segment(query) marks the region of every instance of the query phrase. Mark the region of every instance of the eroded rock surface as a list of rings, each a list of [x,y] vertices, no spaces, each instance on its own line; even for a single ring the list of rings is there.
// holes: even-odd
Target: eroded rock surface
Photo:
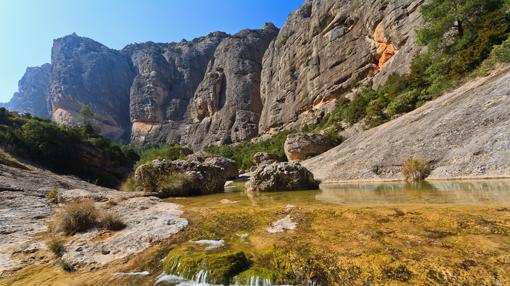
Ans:
[[[46,242],[36,236],[41,233],[48,231],[48,226],[56,209],[63,207],[67,203],[91,198],[101,210],[109,206],[108,212],[116,213],[127,226],[125,229],[107,238],[97,239],[102,234],[97,230],[73,236],[66,245],[66,253],[64,257],[69,264],[78,267],[93,267],[106,264],[110,262],[145,250],[153,242],[164,239],[184,228],[187,224],[186,220],[180,217],[182,211],[177,210],[177,204],[165,203],[154,197],[146,197],[144,193],[127,193],[101,187],[85,182],[73,177],[59,175],[27,165],[27,169],[10,167],[0,164],[0,276],[7,275],[11,272],[36,263],[50,263],[53,258],[48,255]],[[46,195],[51,191],[58,191],[58,197],[59,205],[50,202]]]
[[[131,141],[138,144],[153,143],[181,143],[181,135],[185,132],[189,116],[190,103],[198,86],[203,79],[207,66],[220,42],[229,36],[225,33],[215,32],[205,36],[189,41],[182,41],[178,43],[158,44],[150,42],[130,45],[123,49],[123,53],[130,57],[137,70],[137,74],[131,87],[130,94],[130,117],[133,124],[132,129]]]
[[[433,169],[430,178],[475,177],[510,177],[510,102],[510,69],[507,67],[487,77],[473,80],[453,91],[401,117],[380,126],[353,136],[340,145],[322,154],[303,163],[314,175],[316,179],[323,181],[397,179],[401,179],[401,165],[411,157],[428,161]]]
[[[289,134],[284,144],[285,153],[289,161],[301,161],[306,159],[320,154],[332,148],[337,145],[337,142],[323,135],[315,133],[303,133],[298,133]]]
[[[49,80],[51,72],[51,64],[45,64],[39,67],[29,67],[22,78],[18,83],[18,92],[15,93],[10,101],[4,106],[12,111],[16,111],[20,113],[30,113],[37,116],[45,117],[49,117],[49,107],[48,103],[49,93]]]
[[[77,268],[90,268],[104,265],[113,261],[136,254],[148,248],[151,244],[164,239],[178,232],[186,227],[188,223],[186,219],[180,217],[183,211],[177,210],[178,205],[170,203],[161,202],[160,199],[153,197],[138,197],[121,201],[115,206],[109,209],[108,212],[117,214],[127,227],[107,239],[95,239],[101,233],[97,231],[98,230],[80,234],[75,234],[65,246],[67,250],[62,259]]]
[[[80,119],[80,111],[83,106],[89,106],[94,114],[95,124],[101,129],[101,133],[117,140],[129,137],[130,122],[129,117],[129,91],[134,75],[134,71],[128,58],[124,56],[118,51],[109,48],[93,40],[72,34],[55,40],[52,49],[52,69],[49,87],[49,98],[52,119],[61,124],[75,125]]]
[[[222,166],[212,164],[215,162],[205,162],[185,160],[177,160],[173,161],[165,160],[155,160],[138,167],[135,172],[135,180],[138,186],[145,191],[157,193],[163,197],[190,196],[224,192],[224,186],[227,179],[227,173]]]
[[[263,108],[259,125],[260,132],[270,132],[283,127],[302,118],[301,126],[308,122],[310,117],[319,116],[321,107],[349,90],[357,83],[371,79],[377,85],[384,81],[391,72],[408,73],[412,57],[421,50],[416,44],[414,31],[420,23],[419,7],[423,0],[384,1],[318,0],[307,0],[303,6],[291,14],[277,37],[270,45],[264,56],[261,80],[261,95]]]
[[[269,192],[274,191],[310,190],[318,188],[318,184],[311,172],[298,163],[296,162],[281,162],[279,163],[275,163],[257,168],[251,176],[249,181],[246,185],[248,190],[253,191]]]
[[[262,30],[244,30],[223,40],[216,50],[208,66],[203,80],[196,91],[191,108],[191,116],[194,123],[191,133],[186,141],[194,146],[204,146],[212,144],[226,144],[248,140],[258,135],[258,125],[262,104],[260,98],[260,76],[262,68],[262,58],[268,45],[278,33],[278,29],[272,24],[266,24]]]

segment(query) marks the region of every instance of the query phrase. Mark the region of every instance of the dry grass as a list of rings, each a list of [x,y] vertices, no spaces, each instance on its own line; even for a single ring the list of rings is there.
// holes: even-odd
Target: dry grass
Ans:
[[[64,232],[65,234],[70,235],[81,232],[84,232],[94,227],[98,224],[99,216],[100,216],[99,212],[96,208],[92,200],[83,200],[85,201],[74,202],[69,204],[65,207],[64,212],[61,217],[59,222],[60,230]]]
[[[65,249],[64,242],[63,240],[55,239],[51,239],[47,244],[49,250],[57,257],[62,257],[66,250]]]
[[[414,159],[409,159],[405,161],[402,167],[402,173],[406,181],[411,182],[422,181],[427,178],[430,174],[431,168],[427,161]]]
[[[114,231],[119,231],[125,228],[126,226],[124,222],[122,221],[118,215],[110,213],[106,213],[101,216],[100,223],[100,227],[107,230]]]

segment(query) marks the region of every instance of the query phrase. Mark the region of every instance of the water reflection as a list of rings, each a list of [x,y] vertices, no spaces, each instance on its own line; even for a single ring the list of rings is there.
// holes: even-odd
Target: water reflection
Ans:
[[[483,180],[479,181],[437,181],[407,184],[402,182],[386,183],[331,184],[325,185],[321,185],[321,191],[315,195],[315,199],[323,203],[332,204],[352,205],[383,204],[503,204],[510,203],[510,180]]]

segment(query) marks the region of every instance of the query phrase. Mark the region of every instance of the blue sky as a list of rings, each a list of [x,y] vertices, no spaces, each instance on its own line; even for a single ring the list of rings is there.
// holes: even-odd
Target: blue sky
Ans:
[[[147,41],[162,42],[179,41],[184,38],[189,39],[208,34],[213,31],[222,31],[233,33],[245,28],[259,28],[266,22],[273,22],[279,27],[283,24],[288,14],[301,5],[305,0],[0,0],[0,102],[8,101],[17,89],[17,82],[22,76],[27,66],[37,66],[50,61],[50,52],[53,39],[75,32],[79,35],[89,37],[110,47],[119,49],[130,43]]]

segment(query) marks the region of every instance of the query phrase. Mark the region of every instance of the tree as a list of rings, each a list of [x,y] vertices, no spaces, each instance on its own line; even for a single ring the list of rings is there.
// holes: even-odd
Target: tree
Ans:
[[[476,34],[477,24],[481,21],[483,17],[495,11],[500,11],[501,14],[505,14],[505,3],[509,0],[432,0],[422,6],[422,14],[426,24],[424,28],[418,31],[418,39],[421,44],[426,45],[433,50],[448,50],[454,46],[461,39],[467,36],[471,37],[472,34]]]
[[[78,121],[79,126],[83,128],[84,134],[87,137],[92,137],[96,136],[99,132],[99,128],[94,124],[94,115],[91,109],[88,105],[83,105],[80,110],[79,123]]]

